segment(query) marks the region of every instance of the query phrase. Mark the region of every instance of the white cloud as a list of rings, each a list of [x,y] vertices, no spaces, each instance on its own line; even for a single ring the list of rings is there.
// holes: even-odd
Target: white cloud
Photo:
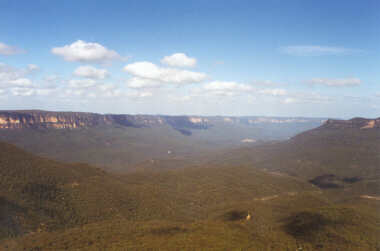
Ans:
[[[204,85],[204,89],[206,90],[215,91],[248,91],[252,90],[252,87],[248,85],[235,82],[219,81],[214,81]]]
[[[87,66],[79,66],[79,67],[75,69],[74,74],[75,76],[88,78],[95,79],[103,79],[107,78],[109,74],[107,70],[105,69],[99,69],[92,66],[91,66],[85,65]]]
[[[104,91],[101,95],[106,98],[114,98],[118,97],[125,96],[125,94],[122,90],[118,89],[112,89],[114,90],[109,90],[105,92]]]
[[[28,78],[28,75],[32,74],[40,68],[35,65],[28,65],[24,68],[15,68],[0,62],[0,88],[7,89],[9,94],[16,96],[24,96],[43,95],[45,96],[50,94],[56,90],[56,88],[49,87],[45,85],[38,85],[33,82],[36,82]]]
[[[182,53],[176,53],[169,56],[165,56],[161,61],[162,64],[165,64],[174,67],[193,67],[196,65],[197,61],[195,58],[188,57],[186,54]]]
[[[55,91],[55,89],[46,88],[42,88],[40,89],[35,89],[35,94],[38,95],[45,96],[49,95]]]
[[[66,84],[67,80],[63,79],[62,77],[58,75],[52,74],[53,75],[48,75],[43,77],[42,80],[46,86],[49,86],[50,88],[55,87]]]
[[[89,99],[96,98],[113,98],[118,97],[125,96],[125,93],[121,90],[117,88],[114,84],[107,83],[103,83],[93,79],[72,79],[67,81],[67,85],[62,86],[59,97],[67,99],[84,99],[91,98]]]
[[[139,92],[141,91],[133,91],[135,92],[131,92],[127,94],[129,97],[134,98],[144,98],[151,97],[153,96],[152,92],[143,91]]]
[[[280,100],[281,103],[288,104],[298,103],[311,104],[328,104],[334,101],[334,99],[328,96],[326,96],[313,92],[297,92],[295,93],[286,94],[286,95],[284,99]],[[281,96],[282,98],[285,96]]]
[[[9,79],[8,83],[14,86],[18,86],[23,87],[32,86],[32,81],[30,79],[26,78],[16,78],[18,79],[10,80]]]
[[[287,91],[283,89],[263,89],[259,91],[260,94],[276,96],[283,96],[287,94]]]
[[[115,85],[111,84],[100,84],[97,86],[99,90],[104,91],[109,91],[115,89]]]
[[[8,45],[4,43],[0,42],[0,55],[4,55],[6,56],[18,54],[23,53],[24,51],[16,47]]]
[[[340,87],[353,86],[357,86],[361,84],[361,80],[358,78],[346,78],[338,79],[320,78],[314,78],[307,82],[311,84],[330,86]]]
[[[96,81],[92,79],[70,79],[68,83],[69,87],[74,88],[87,88],[92,87],[96,85]]]
[[[208,83],[203,86],[203,91],[205,91],[212,94],[220,96],[233,96],[248,92],[254,91],[254,88],[249,85],[245,84],[243,84],[231,81],[214,81],[209,83]]]
[[[179,102],[183,103],[188,102],[192,100],[192,96],[188,95],[183,96],[169,95],[168,98],[170,101],[175,102]]]
[[[343,47],[331,47],[327,46],[311,45],[298,45],[294,46],[290,46],[280,47],[280,52],[290,55],[299,56],[313,56],[334,55],[344,55],[351,54],[360,53],[364,52],[362,50],[345,48]]]
[[[66,45],[62,47],[55,47],[50,51],[54,54],[63,57],[65,61],[78,62],[99,63],[103,63],[108,62],[115,59],[121,59],[120,55],[116,52],[108,49],[100,44],[96,43],[87,42],[79,40],[69,45]]]
[[[289,98],[284,99],[283,103],[287,104],[296,103],[298,102],[298,100],[294,98],[289,97]]]
[[[11,93],[15,96],[31,96],[35,94],[35,90],[33,88],[23,87],[14,87],[16,88],[11,88]]]
[[[131,88],[135,89],[150,88],[154,88],[159,87],[163,84],[162,83],[158,81],[154,81],[150,79],[141,78],[137,77],[133,77],[128,80],[128,87]]]
[[[3,87],[14,87],[18,86],[19,87],[32,86],[32,82],[29,78],[25,77],[31,72],[27,69],[20,69],[12,67],[3,63],[0,63],[0,86]]]
[[[67,89],[64,91],[64,95],[62,96],[67,97],[76,96],[80,96],[84,94],[84,90],[82,89]]]
[[[274,86],[282,84],[280,83],[274,82],[270,80],[255,80],[251,82],[251,84],[259,86]]]
[[[283,89],[261,89],[259,90],[255,88],[250,85],[239,83],[231,81],[230,82],[224,81],[214,81],[204,85],[203,88],[204,90],[213,92],[220,95],[232,96],[233,95],[245,93],[247,94],[251,94],[251,95],[256,93],[264,95],[277,96],[283,96],[287,95],[287,91]]]
[[[123,70],[134,76],[129,81],[129,86],[132,88],[140,88],[159,87],[164,84],[175,84],[180,85],[184,84],[197,83],[204,81],[207,77],[207,75],[203,73],[189,71],[187,70],[181,70],[172,68],[160,67],[150,62],[144,62],[138,62],[126,65]]]
[[[28,66],[27,64],[27,69],[30,73],[33,72],[40,70],[39,66],[38,66],[34,64],[29,64]]]

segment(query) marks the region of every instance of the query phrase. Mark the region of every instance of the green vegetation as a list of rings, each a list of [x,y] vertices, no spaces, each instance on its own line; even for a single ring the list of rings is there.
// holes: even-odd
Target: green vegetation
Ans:
[[[322,127],[297,136],[287,142],[266,144],[260,146],[244,148],[220,155],[218,160],[211,156],[197,163],[179,159],[142,162],[135,170],[121,174],[112,174],[86,164],[67,164],[35,156],[7,143],[0,143],[0,250],[197,250],[380,250],[380,199],[378,130],[359,130],[349,129],[341,130]]]
[[[249,165],[272,172],[288,175],[310,181],[314,184],[322,188],[341,188],[346,189],[357,195],[365,193],[372,195],[380,195],[380,157],[378,153],[380,152],[380,130],[377,128],[370,129],[350,128],[326,128],[322,127],[302,133],[289,140],[284,142],[267,144],[255,147],[248,147],[239,149],[225,153],[221,159],[224,165]],[[211,163],[221,163],[220,159]]]
[[[263,141],[285,139],[302,131],[318,126],[320,123],[320,119],[310,119],[306,122],[298,123],[278,123],[248,124],[249,117],[236,118],[234,123],[224,121],[223,117],[206,117],[211,125],[206,127],[202,124],[190,123],[189,118],[181,116],[174,117],[162,116],[163,124],[143,125],[144,120],[153,118],[157,120],[158,116],[146,116],[118,115],[109,115],[114,123],[105,124],[102,115],[83,113],[68,113],[37,111],[0,112],[0,115],[12,114],[16,119],[20,112],[27,117],[54,116],[72,123],[86,125],[75,129],[66,129],[46,128],[46,124],[27,124],[21,129],[1,129],[0,140],[16,145],[34,154],[66,162],[84,162],[111,171],[129,171],[135,169],[134,165],[154,159],[168,159],[172,161],[184,160],[182,164],[196,163],[222,149],[227,149],[244,145],[240,140],[247,139],[254,139],[257,144]]]

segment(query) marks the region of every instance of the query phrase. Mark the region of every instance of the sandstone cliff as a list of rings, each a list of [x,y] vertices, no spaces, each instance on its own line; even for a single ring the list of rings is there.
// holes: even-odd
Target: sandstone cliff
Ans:
[[[42,129],[46,128],[65,129],[90,128],[94,127],[111,125],[115,126],[132,127],[138,128],[143,127],[168,126],[176,130],[185,135],[191,135],[191,129],[205,129],[217,125],[233,126],[237,125],[252,126],[256,126],[270,124],[297,124],[311,123],[320,124],[323,120],[319,119],[301,118],[256,117],[235,117],[213,116],[208,117],[200,116],[174,116],[152,115],[105,114],[88,113],[76,112],[55,112],[36,110],[20,110],[18,111],[0,111],[0,129],[24,129],[29,128]]]
[[[359,118],[352,118],[354,119],[346,120],[336,120],[330,119],[325,122],[321,127],[335,129],[358,128],[363,129],[380,128],[380,118],[373,119]]]
[[[128,115],[106,114],[106,115],[91,113],[63,112],[56,112],[33,110],[27,111],[0,111],[0,129],[11,129],[34,128],[52,128],[61,129],[66,128],[70,129],[81,128],[88,128],[105,125],[116,125],[128,127],[146,127],[164,125],[168,125],[174,128],[205,129],[209,126],[207,119],[184,116],[136,115]]]

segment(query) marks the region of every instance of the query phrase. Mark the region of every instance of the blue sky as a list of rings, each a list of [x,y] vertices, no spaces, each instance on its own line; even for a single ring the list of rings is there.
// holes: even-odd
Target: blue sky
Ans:
[[[380,117],[380,1],[252,1],[101,1],[16,1],[0,0],[0,109],[37,109],[82,111],[106,113],[181,114],[216,115],[243,115],[345,117]]]

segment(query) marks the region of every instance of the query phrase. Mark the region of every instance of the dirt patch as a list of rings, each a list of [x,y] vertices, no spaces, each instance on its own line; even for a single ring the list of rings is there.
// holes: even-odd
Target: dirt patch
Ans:
[[[271,195],[273,196],[268,196],[260,198],[256,198],[253,200],[257,200],[264,201],[271,200],[279,197],[279,195]]]
[[[360,198],[369,199],[373,200],[377,200],[380,201],[380,196],[373,196],[365,195],[361,195]]]
[[[276,172],[269,172],[269,174],[277,176],[285,176],[285,174],[284,173]]]
[[[376,123],[375,120],[372,120],[368,122],[367,125],[364,126],[359,129],[367,129],[374,128]]]

